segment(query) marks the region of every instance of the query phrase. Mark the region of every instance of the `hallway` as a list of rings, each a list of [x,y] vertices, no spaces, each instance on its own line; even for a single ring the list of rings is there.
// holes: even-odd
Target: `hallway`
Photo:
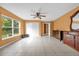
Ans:
[[[48,38],[50,37],[34,37],[36,38],[30,37],[31,38],[27,37],[29,38],[25,38],[17,42],[3,48],[0,48],[0,56],[76,56],[77,55],[78,57],[79,53],[77,51],[64,44],[58,40],[53,37]]]

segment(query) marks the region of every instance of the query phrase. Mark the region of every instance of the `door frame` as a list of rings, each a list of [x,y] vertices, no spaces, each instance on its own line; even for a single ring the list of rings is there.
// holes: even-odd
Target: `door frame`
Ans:
[[[28,22],[29,23],[38,23],[39,25],[39,31],[38,29],[39,33],[38,31],[39,35],[41,35],[40,32],[41,32],[40,29],[40,22],[32,21],[34,22],[30,21],[26,21],[25,26],[25,34],[27,34],[27,26],[26,28]]]

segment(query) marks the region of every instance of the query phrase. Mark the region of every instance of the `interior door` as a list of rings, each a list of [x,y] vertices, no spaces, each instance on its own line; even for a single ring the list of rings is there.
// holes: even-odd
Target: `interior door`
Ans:
[[[60,31],[60,41],[64,40],[63,39],[63,31]]]
[[[30,38],[31,37],[39,36],[39,23],[34,22],[30,22],[26,24],[26,34],[29,34]]]

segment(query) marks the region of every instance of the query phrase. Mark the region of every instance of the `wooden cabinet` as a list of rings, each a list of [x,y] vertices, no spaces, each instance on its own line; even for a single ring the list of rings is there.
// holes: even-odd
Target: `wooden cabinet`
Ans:
[[[64,43],[75,49],[79,51],[79,32],[64,32]]]
[[[69,34],[68,32],[64,32],[64,43],[72,47],[73,49],[74,47],[74,36]]]
[[[77,36],[76,37],[76,47],[75,47],[79,52],[79,35]]]

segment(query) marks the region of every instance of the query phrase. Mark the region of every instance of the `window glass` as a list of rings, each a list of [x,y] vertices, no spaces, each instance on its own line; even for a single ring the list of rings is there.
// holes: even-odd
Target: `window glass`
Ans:
[[[18,34],[19,33],[19,29],[18,28],[14,28],[14,34]]]
[[[14,21],[14,27],[19,27],[19,22],[15,20]]]
[[[2,38],[6,38],[12,36],[12,28],[4,28],[2,29],[3,33]]]
[[[2,33],[1,37],[2,35],[2,40],[8,39],[7,38],[17,34],[19,34],[19,21],[14,20],[11,18],[4,16],[2,16],[3,23],[2,28],[3,33]]]
[[[3,18],[3,27],[12,27],[12,20],[10,18],[4,17]]]

